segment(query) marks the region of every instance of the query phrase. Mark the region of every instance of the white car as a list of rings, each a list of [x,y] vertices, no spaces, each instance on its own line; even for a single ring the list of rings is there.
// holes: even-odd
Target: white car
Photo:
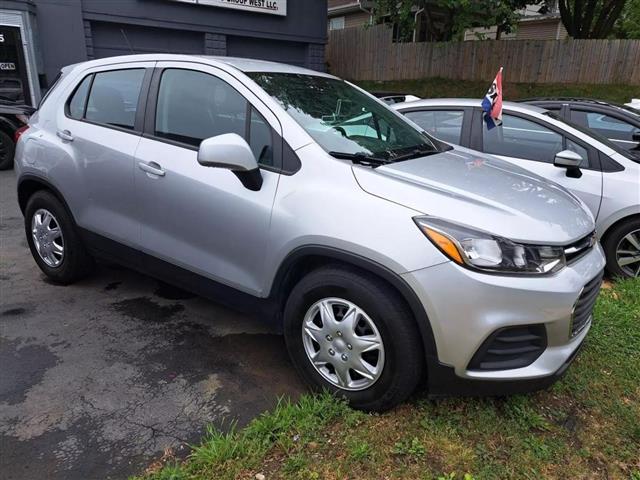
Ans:
[[[625,104],[627,106],[635,109],[639,111],[640,111],[640,99],[636,98],[633,98],[630,102]]]
[[[444,141],[496,156],[532,171],[569,189],[588,206],[596,220],[597,231],[607,257],[607,270],[615,276],[640,277],[640,157],[637,151],[628,151],[592,131],[562,119],[554,113],[532,105],[505,102],[503,106],[503,126],[489,130],[483,120],[481,101],[477,99],[429,99],[412,102],[399,103],[392,106],[430,134]]]

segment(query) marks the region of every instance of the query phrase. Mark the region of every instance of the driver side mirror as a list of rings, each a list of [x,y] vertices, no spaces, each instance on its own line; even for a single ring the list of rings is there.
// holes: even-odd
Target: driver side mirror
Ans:
[[[261,188],[263,181],[258,164],[250,147],[247,143],[240,135],[234,133],[230,133],[208,138],[202,141],[199,148],[197,158],[199,164],[206,167],[221,168],[231,170],[239,179],[246,188],[253,191],[257,191]]]
[[[583,175],[579,167],[583,163],[584,159],[577,153],[571,150],[563,150],[555,155],[554,162],[554,166],[561,168],[567,168],[566,176],[574,178],[579,178]]]

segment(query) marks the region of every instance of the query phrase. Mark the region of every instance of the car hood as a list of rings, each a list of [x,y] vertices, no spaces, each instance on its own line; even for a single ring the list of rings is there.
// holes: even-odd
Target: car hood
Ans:
[[[353,170],[356,179],[362,189],[369,193],[403,205],[419,212],[483,230],[518,242],[557,245],[566,245],[587,235],[595,229],[593,217],[584,204],[562,187],[528,171],[496,158],[475,152],[456,149],[433,155],[382,166],[375,169],[354,165]]]

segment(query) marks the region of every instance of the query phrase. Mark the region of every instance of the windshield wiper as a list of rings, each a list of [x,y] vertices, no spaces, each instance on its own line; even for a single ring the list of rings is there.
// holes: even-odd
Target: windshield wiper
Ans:
[[[343,159],[350,160],[354,163],[359,164],[373,166],[378,166],[386,164],[392,163],[392,161],[387,159],[373,156],[363,153],[348,153],[344,152],[330,151],[329,154],[334,157],[339,159]]]
[[[416,148],[407,153],[391,157],[392,161],[397,162],[401,161],[435,154],[440,153],[437,149],[424,149]]]

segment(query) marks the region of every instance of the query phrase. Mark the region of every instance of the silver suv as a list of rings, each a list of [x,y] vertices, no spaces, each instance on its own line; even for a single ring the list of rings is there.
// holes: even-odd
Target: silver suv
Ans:
[[[357,408],[381,411],[405,400],[423,380],[430,394],[502,394],[547,387],[567,368],[588,332],[605,262],[601,248],[594,238],[594,219],[584,204],[566,190],[514,165],[438,141],[364,91],[338,78],[296,67],[252,60],[171,55],[140,55],[97,60],[65,68],[17,145],[18,196],[33,257],[44,273],[55,282],[68,285],[89,272],[96,258],[110,259],[195,292],[246,309],[256,309],[282,327],[291,358],[304,379],[314,388],[325,388],[345,396]]]

